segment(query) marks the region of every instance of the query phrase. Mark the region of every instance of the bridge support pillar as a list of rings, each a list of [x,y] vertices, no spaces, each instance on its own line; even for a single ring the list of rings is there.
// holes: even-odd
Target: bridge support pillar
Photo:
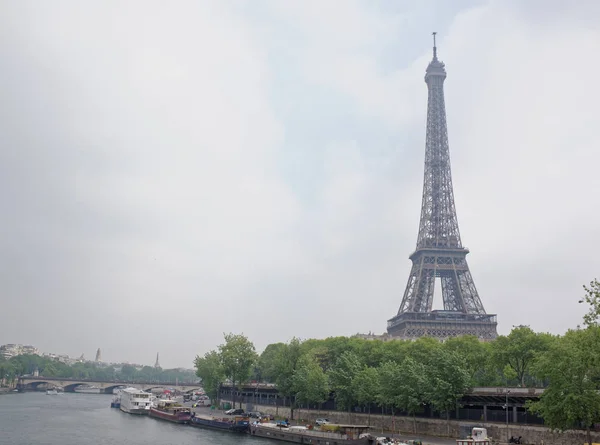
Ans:
[[[483,421],[486,422],[487,422],[488,418],[487,420],[487,404],[484,404],[483,407]]]
[[[518,419],[518,415],[517,406],[515,406],[517,405],[513,406],[513,423],[517,423]]]

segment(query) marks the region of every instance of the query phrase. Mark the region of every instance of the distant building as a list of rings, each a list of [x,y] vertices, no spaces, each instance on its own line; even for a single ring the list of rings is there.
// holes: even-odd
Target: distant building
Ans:
[[[388,341],[393,339],[388,333],[384,333],[380,335],[379,335],[369,332],[368,334],[364,334],[358,333],[353,336],[353,338],[358,338],[368,340],[373,340]]]
[[[102,361],[101,350],[102,349],[98,348],[96,353],[95,362],[100,362]]]
[[[154,368],[160,368],[159,359],[159,353],[157,352],[156,360],[155,363]]]
[[[7,344],[0,346],[0,356],[6,359],[21,355],[40,355],[38,349],[33,346],[29,345],[13,344]]]

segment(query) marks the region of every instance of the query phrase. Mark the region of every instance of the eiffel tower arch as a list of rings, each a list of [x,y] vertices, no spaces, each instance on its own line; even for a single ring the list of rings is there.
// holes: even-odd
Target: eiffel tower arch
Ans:
[[[425,79],[428,89],[427,123],[424,180],[420,222],[416,250],[410,256],[412,266],[400,308],[396,316],[388,320],[388,335],[410,340],[424,336],[434,337],[441,340],[462,335],[474,335],[483,340],[491,340],[497,337],[497,326],[496,315],[486,313],[477,291],[466,260],[469,250],[462,245],[454,201],[443,86],[446,78],[445,64],[438,60],[434,34],[433,58],[426,70]],[[432,310],[436,278],[440,279],[443,304],[443,310]]]

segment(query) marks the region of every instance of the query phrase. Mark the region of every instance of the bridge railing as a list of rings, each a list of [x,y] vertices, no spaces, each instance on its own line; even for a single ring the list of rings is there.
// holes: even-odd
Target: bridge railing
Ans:
[[[48,377],[39,375],[41,376],[22,376],[18,377],[18,381],[54,381],[75,382],[98,383],[106,383],[117,384],[121,383],[125,385],[128,384],[155,385],[174,386],[201,386],[201,383],[197,381],[194,382],[184,381],[171,382],[157,381],[129,380],[116,380],[94,379],[78,378],[56,377]]]

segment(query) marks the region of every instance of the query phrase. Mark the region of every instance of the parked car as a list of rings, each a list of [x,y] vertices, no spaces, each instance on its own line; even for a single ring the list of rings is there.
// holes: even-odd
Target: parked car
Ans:
[[[240,415],[244,414],[244,410],[240,408],[236,409],[232,409],[225,411],[225,414],[228,415]]]
[[[317,426],[321,426],[330,423],[328,419],[324,418],[320,418],[316,419],[315,423]]]
[[[256,411],[255,412],[251,412],[245,413],[251,418],[261,418],[265,416],[260,412]]]

